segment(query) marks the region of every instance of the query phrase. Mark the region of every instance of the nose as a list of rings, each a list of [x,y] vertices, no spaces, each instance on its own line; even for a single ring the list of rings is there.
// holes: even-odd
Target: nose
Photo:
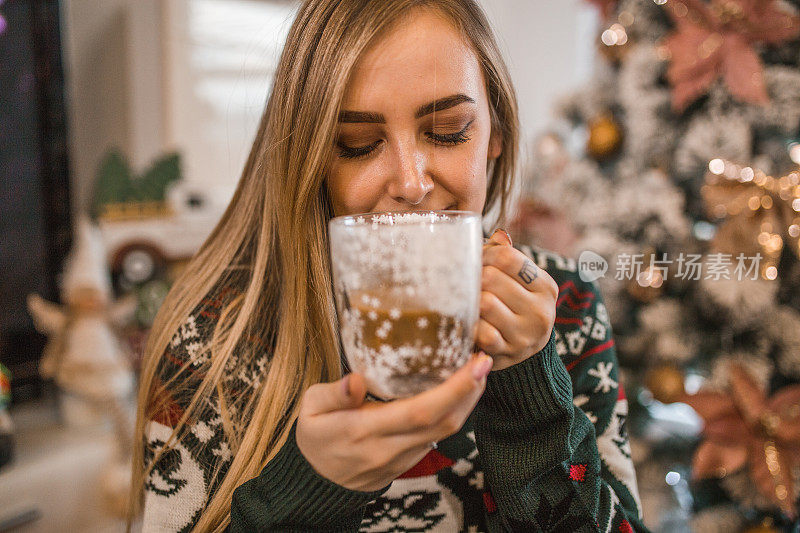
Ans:
[[[392,163],[391,178],[387,191],[394,201],[403,204],[420,205],[434,186],[433,180],[427,174],[427,159],[425,154],[410,142],[396,148]]]

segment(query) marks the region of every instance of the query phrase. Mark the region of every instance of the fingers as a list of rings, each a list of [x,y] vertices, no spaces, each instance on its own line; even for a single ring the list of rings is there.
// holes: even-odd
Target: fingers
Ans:
[[[510,246],[485,246],[483,252],[483,266],[493,266],[511,278],[519,285],[530,291],[546,291],[557,296],[558,288],[556,283],[548,273],[539,267],[528,257],[520,251]]]
[[[480,308],[480,316],[475,335],[475,344],[483,350],[494,355],[506,355],[515,353],[522,349],[538,344],[545,332],[542,328],[547,327],[547,337],[555,318],[555,307],[552,296],[528,293],[527,298],[515,300],[499,291],[488,290],[481,293]],[[515,302],[510,306],[506,305],[510,302]]]
[[[496,327],[481,317],[478,324],[478,328],[475,340],[476,345],[486,352],[498,355],[509,353],[511,351],[511,347],[507,341]]]
[[[344,486],[358,490],[372,490],[381,487],[413,466],[430,451],[430,443],[440,440],[455,433],[461,428],[483,392],[492,361],[490,357],[483,355],[473,359],[442,384],[414,397],[386,403],[364,402],[364,380],[357,373],[335,383],[315,385],[309,388],[304,395],[297,427],[297,446],[312,466],[324,476]]]
[[[362,374],[354,373],[350,373],[342,379],[346,379],[348,396],[350,398],[357,404],[353,407],[357,407],[362,404],[367,392],[367,387],[365,379]]]
[[[485,380],[493,364],[492,358],[484,354],[475,358],[455,373],[443,383],[413,397],[394,401],[375,412],[380,412],[382,429],[385,433],[407,434],[407,447],[426,445],[451,435],[459,430],[479,399],[485,386]]]
[[[537,289],[532,291],[527,289],[496,267],[491,265],[483,266],[481,277],[481,291],[492,293],[516,315],[528,315],[539,305],[550,305],[558,298],[558,286],[547,273],[542,271],[543,275],[552,281],[552,285],[547,282],[540,283]],[[491,307],[491,300],[485,301],[482,293],[481,310],[482,314],[485,307]]]
[[[530,292],[493,266],[486,266],[482,274],[482,282],[480,300],[480,316],[495,326],[500,326],[503,336],[512,343],[517,342],[506,334],[503,328],[530,329],[527,324],[532,316],[549,324],[550,316],[554,314],[554,303],[557,298],[557,293],[545,292]]]
[[[509,310],[518,315],[524,314],[530,310],[531,302],[531,292],[498,268],[492,265],[487,265],[482,268],[481,279],[481,315],[485,307],[491,307],[491,301],[485,301],[484,292],[491,293],[498,297],[500,301],[506,305]]]
[[[482,290],[480,295],[479,308],[479,313],[480,317],[485,319],[489,322],[494,324],[511,323],[517,322],[519,318],[518,314],[514,313],[495,291]]]
[[[495,244],[513,246],[513,244],[510,235],[504,230],[500,228],[497,228],[489,239],[488,244]]]
[[[363,376],[352,372],[336,382],[311,385],[304,395],[300,410],[302,415],[311,416],[340,410],[356,408],[363,404],[366,393],[366,387]]]

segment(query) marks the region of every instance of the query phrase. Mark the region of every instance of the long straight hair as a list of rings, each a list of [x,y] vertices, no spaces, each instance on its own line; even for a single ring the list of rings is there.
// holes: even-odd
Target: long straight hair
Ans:
[[[492,209],[502,222],[507,211],[515,173],[519,127],[516,98],[507,70],[486,16],[474,0],[307,0],[301,5],[282,52],[270,96],[234,196],[217,226],[174,284],[156,318],[147,342],[139,390],[133,472],[131,518],[141,510],[144,483],[161,454],[145,463],[143,446],[147,422],[166,409],[166,397],[191,398],[164,449],[175,445],[212,395],[219,401],[225,434],[233,454],[232,462],[207,502],[195,530],[222,530],[228,524],[233,489],[257,475],[282,446],[297,414],[300,395],[312,384],[338,380],[342,372],[328,253],[327,224],[333,213],[325,184],[326,168],[334,148],[340,108],[348,77],[359,57],[375,38],[415,7],[435,9],[453,23],[473,49],[483,69],[493,129],[502,139],[502,154],[490,164],[484,215]],[[170,340],[189,314],[213,288],[228,285],[244,288],[222,312],[208,345],[209,357],[200,385],[186,391],[184,371],[164,381],[158,377],[162,356]],[[256,337],[272,348],[269,365],[254,395],[234,395],[224,379],[233,356],[241,365],[261,358],[263,350],[246,341]]]

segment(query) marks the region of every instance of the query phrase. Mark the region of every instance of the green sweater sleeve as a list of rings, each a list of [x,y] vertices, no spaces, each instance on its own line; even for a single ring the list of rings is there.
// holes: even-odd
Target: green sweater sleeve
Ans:
[[[574,406],[571,378],[557,353],[554,330],[548,343],[539,353],[522,362],[489,375],[485,392],[475,409],[476,442],[483,466],[486,483],[494,503],[486,518],[491,531],[609,531],[645,530],[638,520],[638,511],[623,508],[611,485],[602,477],[605,473],[595,438],[595,428],[582,410]]]
[[[350,490],[326,479],[316,472],[297,447],[295,435],[296,421],[284,445],[257,477],[246,482],[235,490],[232,499],[229,532],[286,531],[317,531],[334,532],[357,531],[363,516],[365,506],[388,489],[389,485],[377,491],[365,492]]]

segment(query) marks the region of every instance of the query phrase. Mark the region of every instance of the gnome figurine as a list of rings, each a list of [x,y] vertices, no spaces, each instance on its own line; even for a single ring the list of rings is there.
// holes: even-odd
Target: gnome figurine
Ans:
[[[135,313],[136,303],[135,297],[127,297],[112,303],[111,281],[106,264],[104,246],[98,229],[85,216],[78,220],[76,241],[67,258],[60,282],[62,306],[48,302],[37,295],[31,294],[28,299],[28,307],[38,330],[50,337],[40,363],[40,373],[44,378],[53,379],[63,390],[92,401],[106,402],[111,399],[123,399],[129,397],[133,387],[133,376],[127,355],[114,330],[122,326]]]
[[[40,362],[40,374],[47,379],[52,379],[67,395],[79,398],[99,414],[111,418],[119,447],[118,462],[125,462],[131,450],[131,422],[127,407],[133,389],[134,379],[128,355],[115,330],[130,320],[136,309],[137,302],[134,295],[114,301],[110,276],[107,267],[103,242],[98,228],[85,216],[78,220],[76,237],[60,278],[61,305],[49,302],[35,294],[29,295],[27,304],[37,330],[50,337]]]

